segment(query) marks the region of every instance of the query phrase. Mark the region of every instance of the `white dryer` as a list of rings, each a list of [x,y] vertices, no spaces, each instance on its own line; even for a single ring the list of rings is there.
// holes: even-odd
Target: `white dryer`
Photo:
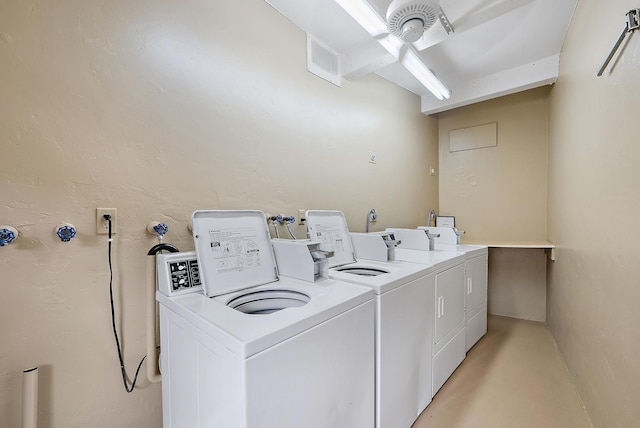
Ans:
[[[322,250],[331,251],[335,254],[329,260],[329,277],[352,283],[367,286],[375,292],[376,310],[375,328],[376,336],[376,428],[409,428],[422,411],[430,402],[432,397],[431,362],[432,357],[434,278],[430,267],[396,261],[386,262],[357,259],[351,236],[343,213],[339,211],[317,211],[307,211],[306,216],[310,239],[320,242]],[[379,235],[374,243],[379,244],[382,253],[386,254],[387,248]]]
[[[433,227],[419,227],[418,229],[427,230],[435,235],[439,235],[434,238],[436,250],[455,251],[465,253],[465,306],[466,328],[466,351],[470,350],[487,332],[487,325],[488,269],[488,247],[479,245],[459,244],[459,236],[453,228]]]
[[[193,215],[193,230],[196,252],[158,255],[158,300],[160,304],[161,360],[164,427],[287,428],[312,427],[316,428],[341,427],[368,428],[374,425],[374,304],[371,289],[328,279],[314,283],[278,276],[265,217],[261,211],[196,211]],[[198,287],[197,279],[202,279],[203,287]]]
[[[430,241],[438,231],[431,231],[432,237],[428,237],[424,230],[414,229],[400,229],[390,228],[386,231],[393,232],[402,242],[402,248],[396,252],[396,259],[433,266],[435,273],[435,309],[434,323],[435,327],[433,355],[433,396],[437,392],[464,359],[472,336],[477,336],[477,326],[481,321],[483,315],[478,315],[472,323],[471,335],[467,330],[468,321],[466,308],[471,301],[468,297],[468,293],[472,288],[467,274],[472,272],[476,262],[474,261],[468,266],[467,256],[482,249],[470,249],[470,253],[461,252],[461,246],[455,245],[455,234],[451,228],[454,245],[436,245],[434,250],[429,250]],[[476,291],[482,290],[481,284],[477,284]],[[485,307],[485,329],[486,333],[486,305]],[[486,302],[486,279],[484,296]]]

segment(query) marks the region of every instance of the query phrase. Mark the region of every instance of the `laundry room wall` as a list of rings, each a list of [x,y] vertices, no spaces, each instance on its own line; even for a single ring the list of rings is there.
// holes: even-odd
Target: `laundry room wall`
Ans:
[[[468,240],[517,241],[546,239],[547,156],[548,95],[550,86],[535,89],[439,113],[439,132],[440,188],[439,197],[440,215],[454,215],[457,227],[466,232],[464,238]],[[494,146],[467,150],[450,151],[450,132],[496,123],[497,133]]]
[[[466,232],[462,241],[471,242],[502,241],[546,241],[548,152],[547,147],[549,86],[547,86],[444,112],[439,114],[439,138],[440,178],[439,205],[441,215],[454,215],[457,227]],[[493,314],[537,321],[546,321],[546,256],[542,249],[491,248],[489,259],[488,312]],[[475,127],[494,123],[497,130],[494,146],[460,151],[450,151],[450,131],[473,133]]]
[[[338,88],[306,71],[306,35],[262,0],[237,2],[145,0],[112,3],[97,0],[3,2],[0,15],[0,146],[2,150],[0,223],[16,227],[22,235],[10,246],[0,247],[1,288],[0,315],[0,427],[20,426],[21,371],[27,367],[40,366],[39,428],[97,427],[157,427],[161,425],[161,390],[141,377],[138,389],[127,395],[123,387],[110,321],[107,237],[96,235],[96,207],[117,207],[117,232],[113,244],[114,281],[117,321],[129,378],[145,352],[145,253],[157,241],[144,230],[151,220],[164,221],[171,228],[165,240],[186,251],[194,248],[187,226],[195,209],[261,209],[266,212],[297,215],[297,209],[337,209],[345,211],[351,230],[363,232],[368,208],[376,208],[379,217],[372,230],[390,226],[413,227],[424,222],[428,210],[438,206],[438,178],[429,176],[427,167],[438,163],[437,120],[420,114],[420,98],[374,75]],[[64,221],[76,225],[78,236],[64,244],[54,234],[54,227]],[[377,153],[376,164],[368,162],[370,151]],[[304,228],[296,225],[294,232],[304,238]]]
[[[549,237],[557,246],[557,260],[549,265],[548,322],[595,427],[636,427],[640,418],[640,371],[637,364],[640,353],[640,314],[637,303],[640,299],[637,270],[639,257],[640,230],[638,226],[640,169],[640,136],[638,128],[640,105],[640,33],[628,35],[619,52],[601,78],[596,73],[623,29],[628,11],[639,6],[637,1],[616,0],[612,1],[579,1],[561,56],[560,76],[550,95]]]

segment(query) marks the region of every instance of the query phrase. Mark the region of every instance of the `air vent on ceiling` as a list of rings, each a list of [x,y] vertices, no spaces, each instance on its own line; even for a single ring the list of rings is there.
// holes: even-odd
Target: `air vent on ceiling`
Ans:
[[[341,86],[340,61],[339,55],[328,47],[308,34],[307,35],[307,67],[308,71],[338,86]]]

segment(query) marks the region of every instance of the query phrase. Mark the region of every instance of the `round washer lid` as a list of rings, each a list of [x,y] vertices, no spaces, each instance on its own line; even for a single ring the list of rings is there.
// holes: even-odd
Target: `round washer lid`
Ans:
[[[328,259],[330,268],[356,262],[355,255],[345,216],[342,211],[320,210],[310,210],[306,212],[306,218],[310,240],[320,242],[320,250],[334,251],[334,256]]]
[[[226,210],[201,210],[192,213],[192,227],[196,252],[205,294],[211,297],[268,283],[278,280],[274,256],[265,216],[261,211],[243,210],[238,211]]]

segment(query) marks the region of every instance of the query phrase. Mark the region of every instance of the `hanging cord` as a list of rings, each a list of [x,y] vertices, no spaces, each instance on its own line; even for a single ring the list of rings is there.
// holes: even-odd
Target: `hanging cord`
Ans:
[[[112,252],[112,223],[111,216],[107,214],[104,219],[108,221],[108,258],[110,277],[109,286],[111,310],[111,315],[113,332],[117,347],[118,355],[125,392],[130,393],[134,390],[141,367],[146,357],[143,357],[137,367],[133,381],[129,387],[127,375],[124,363],[119,339],[116,327],[115,316],[115,308],[113,294],[113,275]]]

